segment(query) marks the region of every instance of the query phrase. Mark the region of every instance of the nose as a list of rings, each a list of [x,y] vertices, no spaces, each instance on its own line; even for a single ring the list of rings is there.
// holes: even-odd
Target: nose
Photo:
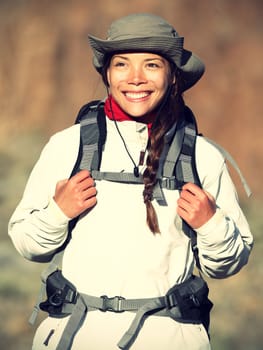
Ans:
[[[139,85],[146,83],[146,78],[142,68],[138,67],[132,67],[130,70],[128,78],[128,83],[134,85],[138,86]]]

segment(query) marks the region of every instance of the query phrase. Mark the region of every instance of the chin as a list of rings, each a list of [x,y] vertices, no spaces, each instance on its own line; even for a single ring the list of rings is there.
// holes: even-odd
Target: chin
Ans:
[[[151,113],[152,109],[146,108],[148,109],[142,108],[144,109],[133,109],[129,108],[125,110],[124,110],[127,114],[134,118],[137,118],[142,117],[150,113]]]

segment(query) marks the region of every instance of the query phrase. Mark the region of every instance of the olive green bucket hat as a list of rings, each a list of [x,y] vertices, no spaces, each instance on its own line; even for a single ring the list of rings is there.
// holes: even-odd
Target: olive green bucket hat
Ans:
[[[183,87],[184,91],[190,88],[200,79],[204,72],[205,68],[204,63],[193,53],[183,48],[184,38],[179,36],[175,29],[161,17],[150,14],[141,13],[139,14],[133,14],[120,18],[112,23],[108,31],[107,39],[103,40],[88,34],[89,41],[94,54],[93,63],[100,75],[108,57],[113,54],[119,52],[150,52],[158,54],[173,62],[181,72]]]

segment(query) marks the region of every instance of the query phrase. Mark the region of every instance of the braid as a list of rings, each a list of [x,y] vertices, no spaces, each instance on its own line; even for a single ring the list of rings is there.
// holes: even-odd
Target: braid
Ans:
[[[159,166],[159,161],[164,145],[164,135],[174,124],[178,120],[183,116],[184,106],[184,102],[183,100],[178,77],[177,77],[175,89],[171,93],[159,116],[157,116],[158,122],[156,126],[152,130],[149,141],[148,154],[146,162],[146,168],[143,175],[144,185],[143,197],[146,208],[146,221],[152,233],[160,233],[160,229],[156,212],[152,204],[153,192],[157,179],[157,174]]]

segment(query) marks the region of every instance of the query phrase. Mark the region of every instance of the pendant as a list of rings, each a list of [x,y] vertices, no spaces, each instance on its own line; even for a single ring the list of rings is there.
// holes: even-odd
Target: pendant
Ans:
[[[140,173],[139,175],[139,169],[136,165],[134,168],[134,175],[135,177],[139,177]]]
[[[145,152],[146,151],[140,151],[139,161],[139,165],[142,166],[144,164]]]

